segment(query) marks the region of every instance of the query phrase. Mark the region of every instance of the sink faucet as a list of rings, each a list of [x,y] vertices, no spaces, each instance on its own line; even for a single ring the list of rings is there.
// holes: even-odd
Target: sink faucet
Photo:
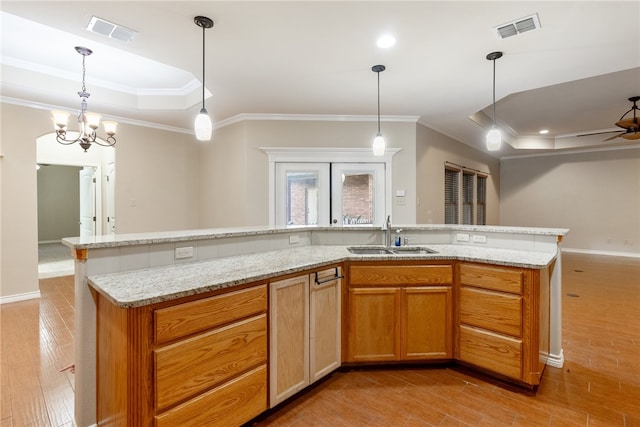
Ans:
[[[392,216],[388,215],[386,221],[386,223],[387,224],[383,225],[383,229],[385,232],[385,246],[391,246],[391,217]]]

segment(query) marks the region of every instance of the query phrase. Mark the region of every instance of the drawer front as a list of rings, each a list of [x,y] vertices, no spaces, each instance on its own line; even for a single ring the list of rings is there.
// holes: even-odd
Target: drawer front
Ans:
[[[462,263],[460,266],[460,281],[462,285],[466,285],[521,295],[522,291],[523,278],[524,274],[522,269],[515,269],[496,267]]]
[[[505,376],[519,380],[521,379],[522,353],[522,341],[466,326],[460,326],[460,360]]]
[[[256,314],[267,312],[267,288],[266,284],[215,296],[154,311],[156,343],[161,343],[192,334]]]
[[[451,284],[453,275],[451,265],[418,265],[414,266],[351,266],[349,272],[349,285],[381,286],[398,285],[408,286],[417,285],[415,286],[434,284],[434,285]]]
[[[191,426],[239,426],[247,422],[267,409],[267,370],[266,365],[261,365],[255,369],[221,386],[182,404],[154,418],[156,427]]]
[[[479,327],[517,337],[522,337],[522,297],[516,295],[482,290],[463,286],[460,290],[460,323]]]
[[[249,319],[178,342],[154,351],[156,409],[160,410],[202,392],[260,364],[267,363],[267,330],[266,313]]]

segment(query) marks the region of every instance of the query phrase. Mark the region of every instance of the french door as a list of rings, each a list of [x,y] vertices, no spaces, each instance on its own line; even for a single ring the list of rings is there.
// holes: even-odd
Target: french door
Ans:
[[[384,222],[385,212],[385,163],[286,163],[276,163],[275,198],[276,226],[315,225],[326,226],[330,224],[335,226],[352,225],[380,225]]]

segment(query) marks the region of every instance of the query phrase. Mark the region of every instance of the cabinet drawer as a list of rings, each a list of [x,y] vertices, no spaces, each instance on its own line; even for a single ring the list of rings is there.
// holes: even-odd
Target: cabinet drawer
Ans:
[[[221,386],[182,404],[154,418],[156,427],[185,426],[239,426],[250,420],[267,409],[267,372],[266,365],[261,365],[255,369]]]
[[[466,264],[460,264],[460,281],[462,285],[468,285],[493,290],[518,294],[522,294],[523,270],[512,268],[504,268],[492,266],[487,266],[472,264]]]
[[[522,297],[516,295],[482,290],[463,286],[460,290],[460,323],[475,326],[518,337],[522,337]]]
[[[155,340],[157,344],[208,329],[256,314],[266,312],[267,308],[267,289],[266,284],[215,296],[154,311],[155,331]]]
[[[391,266],[351,266],[349,272],[349,285],[356,285],[379,286],[398,285],[408,286],[415,285],[425,285],[432,284],[436,285],[452,283],[452,265],[426,265],[404,266]]]
[[[172,344],[154,351],[155,383],[155,397],[157,410],[161,410],[169,406],[219,384],[260,364],[266,363],[267,355],[267,330],[266,313],[258,316]]]
[[[517,339],[507,337],[463,325],[460,328],[460,360],[491,371],[516,379],[521,379],[522,341]]]

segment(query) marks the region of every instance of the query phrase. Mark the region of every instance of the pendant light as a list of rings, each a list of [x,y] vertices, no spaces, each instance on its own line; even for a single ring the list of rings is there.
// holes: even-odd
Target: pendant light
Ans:
[[[381,133],[380,128],[380,72],[384,71],[387,68],[383,65],[375,65],[371,68],[373,72],[377,73],[377,84],[378,102],[377,106],[378,110],[377,115],[378,126],[378,130],[373,142],[373,152],[374,156],[383,156],[385,152],[385,141]]]
[[[486,57],[487,60],[493,61],[493,124],[491,130],[487,133],[486,138],[486,142],[487,150],[491,151],[495,151],[500,150],[502,141],[502,136],[500,131],[496,125],[496,117],[495,108],[496,104],[495,97],[495,86],[496,88],[495,79],[495,61],[503,56],[503,52],[497,51],[495,52],[489,53]]]
[[[214,24],[210,18],[202,16],[197,16],[193,19],[196,25],[202,28],[202,107],[199,114],[196,117],[194,127],[196,139],[200,141],[208,141],[211,139],[212,131],[212,123],[205,106],[205,30],[208,28],[212,28]]]

